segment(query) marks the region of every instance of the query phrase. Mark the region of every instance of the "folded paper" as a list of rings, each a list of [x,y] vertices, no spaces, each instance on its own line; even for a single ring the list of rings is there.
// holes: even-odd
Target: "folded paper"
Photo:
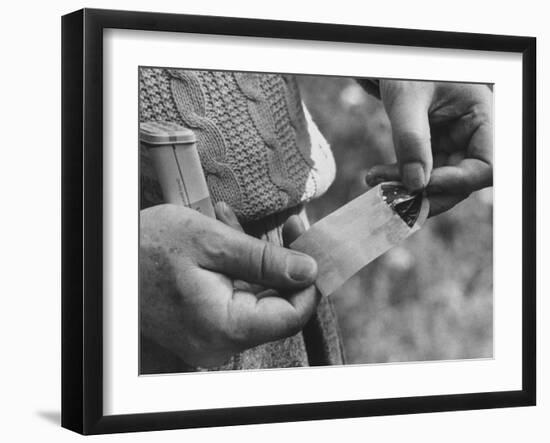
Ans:
[[[407,224],[395,205],[396,200],[388,197],[388,190],[404,189],[400,183],[388,182],[379,185],[351,201],[315,224],[291,244],[290,248],[303,252],[311,256],[317,261],[318,269],[317,287],[323,295],[328,296],[369,263],[402,241],[421,227],[427,218],[429,210],[429,200],[424,196],[419,196],[421,200],[414,223]]]

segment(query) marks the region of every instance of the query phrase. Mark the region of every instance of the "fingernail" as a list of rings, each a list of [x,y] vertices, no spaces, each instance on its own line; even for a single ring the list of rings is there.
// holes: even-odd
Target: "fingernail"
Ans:
[[[313,281],[317,273],[317,265],[314,259],[306,255],[292,252],[288,256],[286,265],[288,274],[293,281],[300,282]]]
[[[407,188],[411,191],[417,191],[422,189],[426,186],[426,181],[423,167],[421,163],[417,162],[413,162],[404,164],[402,168],[402,176],[403,182]]]

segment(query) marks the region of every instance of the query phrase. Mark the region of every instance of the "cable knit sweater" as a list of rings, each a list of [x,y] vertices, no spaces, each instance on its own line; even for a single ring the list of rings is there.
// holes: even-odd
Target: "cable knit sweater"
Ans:
[[[233,207],[247,233],[271,242],[282,244],[282,225],[290,215],[302,211],[301,204],[322,194],[332,182],[335,172],[334,161],[328,145],[313,122],[301,100],[294,76],[213,71],[196,71],[155,68],[140,68],[140,121],[163,120],[173,121],[193,129],[197,137],[197,147],[213,201],[225,201]],[[334,313],[329,300],[323,299],[315,313],[303,331],[292,337],[259,346],[232,357],[221,369],[251,369],[317,365],[342,364],[343,356]],[[169,351],[142,337],[141,344],[141,373],[176,372],[198,370],[187,366]],[[146,150],[141,149],[141,207],[145,208],[162,202],[161,190]]]
[[[179,123],[194,130],[197,137],[197,146],[211,195],[215,202],[222,200],[230,204],[241,221],[251,221],[299,204],[324,193],[333,180],[335,172],[334,160],[328,145],[302,104],[294,76],[216,71],[196,71],[154,68],[140,68],[140,120],[167,120]]]

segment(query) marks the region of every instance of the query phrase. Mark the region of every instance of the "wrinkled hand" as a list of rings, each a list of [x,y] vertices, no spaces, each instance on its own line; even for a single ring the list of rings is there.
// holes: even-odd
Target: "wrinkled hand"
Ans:
[[[397,164],[375,166],[367,173],[366,182],[372,186],[387,180],[401,180],[410,191],[426,190],[431,204],[430,215],[436,215],[449,209],[475,191],[492,185],[493,137],[492,91],[485,85],[433,82],[380,80],[381,98],[391,123]]]
[[[300,331],[316,308],[319,295],[312,284],[317,274],[316,263],[311,257],[246,235],[228,205],[222,203],[216,206],[217,221],[188,208],[172,205],[160,205],[141,211],[140,268],[140,305],[142,334],[178,355],[187,364],[206,367],[223,364],[234,354],[256,345],[290,336]],[[291,242],[305,230],[299,218],[295,216],[289,219],[282,230],[286,245]]]

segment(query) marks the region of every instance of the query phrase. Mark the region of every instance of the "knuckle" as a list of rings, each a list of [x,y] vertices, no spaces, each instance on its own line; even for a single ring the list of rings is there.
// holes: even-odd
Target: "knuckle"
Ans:
[[[491,115],[489,107],[484,104],[478,103],[473,105],[472,106],[470,112],[471,119],[476,123],[480,124],[487,123],[491,121]]]
[[[251,277],[257,281],[265,280],[269,275],[273,260],[273,248],[268,242],[263,242],[258,246],[249,248],[247,261],[248,265],[248,269]]]
[[[490,108],[483,104],[478,103],[471,106],[470,110],[466,115],[466,121],[470,131],[472,133],[477,130],[491,130],[492,117]]]
[[[423,133],[417,130],[407,130],[403,131],[399,131],[396,135],[396,141],[401,147],[407,148],[416,146],[421,145],[425,143],[430,141],[430,137],[429,133]]]

